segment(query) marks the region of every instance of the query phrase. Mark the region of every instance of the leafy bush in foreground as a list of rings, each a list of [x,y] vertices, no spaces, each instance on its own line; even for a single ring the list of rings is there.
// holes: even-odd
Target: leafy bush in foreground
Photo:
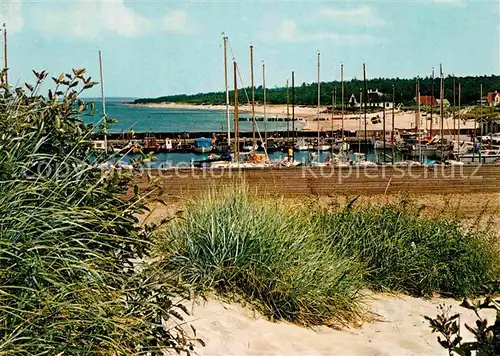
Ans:
[[[398,205],[354,207],[332,212],[322,211],[313,216],[312,223],[319,233],[323,234],[327,243],[331,243],[338,252],[345,256],[354,256],[367,264],[366,280],[374,289],[400,291],[420,296],[436,293],[456,297],[471,295],[477,293],[483,284],[498,277],[499,246],[487,237],[471,232],[464,232],[457,221],[441,219],[425,219],[419,216],[419,210],[403,204]]]
[[[362,266],[351,259],[338,257],[333,246],[320,242],[308,222],[294,214],[287,214],[275,204],[268,204],[258,200],[243,188],[213,192],[189,203],[184,219],[176,221],[159,236],[159,247],[162,254],[162,264],[171,278],[179,276],[201,290],[214,289],[223,294],[238,294],[254,304],[263,313],[273,319],[284,319],[309,325],[325,324],[334,325],[349,323],[358,320],[361,314],[360,289],[363,285]]]
[[[161,352],[169,349],[186,350],[190,345],[183,332],[170,330],[164,327],[172,315],[182,317],[176,310],[183,311],[183,306],[174,306],[169,298],[169,288],[152,281],[153,277],[142,268],[141,258],[148,254],[150,246],[148,232],[138,228],[135,213],[141,211],[140,201],[124,201],[115,194],[126,180],[115,172],[104,176],[88,159],[91,155],[98,156],[86,139],[90,131],[78,118],[87,111],[87,105],[77,99],[79,93],[75,89],[91,87],[94,83],[83,77],[84,70],[75,70],[71,73],[53,79],[57,82],[56,89],[45,97],[36,92],[46,76],[46,72],[38,73],[36,86],[27,85],[28,92],[18,88],[13,92],[4,87],[0,103],[0,354],[24,355],[43,354],[143,354],[147,352]]]
[[[464,342],[460,330],[460,314],[455,314],[451,316],[449,315],[450,308],[440,305],[441,313],[435,319],[425,316],[425,319],[429,322],[432,332],[439,332],[443,338],[442,340],[439,335],[437,339],[440,345],[447,350],[449,355],[457,354],[463,356],[469,356],[473,354],[480,356],[495,356],[500,355],[500,299],[498,299],[498,295],[500,283],[496,282],[488,292],[489,295],[482,299],[471,301],[464,299],[461,306],[474,311],[477,317],[475,328],[465,324],[466,329],[473,335],[473,341]],[[488,309],[494,310],[496,314],[495,323],[489,324],[488,320],[482,317],[479,312]]]

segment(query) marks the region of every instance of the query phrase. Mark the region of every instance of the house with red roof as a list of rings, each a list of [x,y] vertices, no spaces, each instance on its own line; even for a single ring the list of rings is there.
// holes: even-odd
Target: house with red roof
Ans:
[[[487,100],[489,105],[492,106],[496,106],[500,105],[500,92],[496,91],[494,92],[488,92],[487,95]]]
[[[438,102],[434,96],[425,96],[421,95],[420,98],[420,104],[424,106],[437,106],[438,104]]]

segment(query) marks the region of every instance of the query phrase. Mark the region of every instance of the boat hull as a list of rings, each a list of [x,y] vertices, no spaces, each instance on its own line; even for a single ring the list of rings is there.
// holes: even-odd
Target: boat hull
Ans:
[[[208,153],[212,151],[212,147],[195,147],[194,150],[197,153]]]
[[[461,162],[468,163],[492,163],[500,161],[500,154],[491,154],[493,155],[481,154],[478,153],[474,154],[467,154],[459,155],[459,159]]]
[[[319,146],[315,146],[314,145],[313,150],[318,151],[318,150],[321,151],[327,151],[331,149],[331,146],[329,145],[321,145]]]

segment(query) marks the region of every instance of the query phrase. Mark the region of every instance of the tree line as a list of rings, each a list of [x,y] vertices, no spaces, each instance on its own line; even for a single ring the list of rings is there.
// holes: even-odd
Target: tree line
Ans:
[[[384,94],[382,100],[393,101],[393,86],[395,93],[395,101],[404,105],[415,105],[416,84],[418,79],[420,86],[420,95],[433,95],[439,99],[440,78],[424,77],[426,78],[378,78],[367,80],[367,89],[376,90]],[[480,96],[480,86],[483,86],[483,97],[486,97],[486,93],[496,90],[500,91],[500,76],[495,74],[490,76],[474,76],[456,77],[448,76],[444,78],[444,96],[453,106],[454,100],[458,105],[458,86],[461,85],[461,105],[472,105],[478,103]],[[162,96],[155,98],[144,98],[135,100],[134,103],[140,104],[147,103],[177,102],[201,105],[220,105],[225,104],[225,92],[220,91],[187,95],[186,94]],[[295,105],[317,105],[317,83],[303,83],[295,88]],[[334,100],[338,106],[341,102],[341,84],[338,80],[330,82],[321,82],[321,103],[325,105],[331,105]],[[266,97],[268,104],[287,104],[287,87],[267,88]],[[352,94],[357,94],[364,89],[364,81],[355,78],[344,82],[344,100],[346,104]],[[250,87],[239,89],[239,103],[246,104],[251,96]],[[255,98],[258,103],[263,103],[263,89],[261,85],[255,88]],[[289,102],[292,103],[292,91],[290,87],[288,91]],[[234,93],[230,90],[230,102],[233,102]]]

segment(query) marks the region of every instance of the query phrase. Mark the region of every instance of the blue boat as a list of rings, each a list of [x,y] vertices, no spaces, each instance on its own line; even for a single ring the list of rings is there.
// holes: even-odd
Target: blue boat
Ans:
[[[200,153],[207,153],[212,151],[212,143],[211,139],[207,138],[196,138],[195,141],[194,151]]]

